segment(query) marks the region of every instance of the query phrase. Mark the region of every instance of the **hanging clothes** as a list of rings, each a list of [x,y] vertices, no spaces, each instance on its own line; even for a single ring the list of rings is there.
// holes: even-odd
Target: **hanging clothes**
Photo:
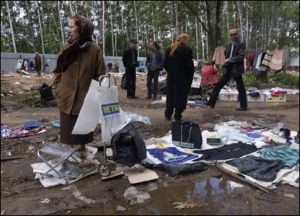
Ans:
[[[283,65],[283,56],[284,54],[283,49],[276,49],[273,51],[273,55],[270,63],[269,66],[271,69],[277,71],[282,69]]]
[[[225,47],[223,46],[217,46],[219,47],[215,48],[214,56],[213,57],[213,61],[215,61],[215,64],[224,65],[225,61]]]

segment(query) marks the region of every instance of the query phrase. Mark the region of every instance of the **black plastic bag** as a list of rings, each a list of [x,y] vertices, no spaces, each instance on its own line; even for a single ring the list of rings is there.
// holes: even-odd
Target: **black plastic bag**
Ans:
[[[52,88],[52,85],[50,86],[45,83],[43,83],[41,87],[38,89],[40,94],[41,100],[44,101],[49,101],[54,99]]]
[[[130,123],[112,137],[111,141],[111,145],[113,153],[113,160],[116,162],[130,167],[136,164],[141,162],[145,157],[146,159],[146,147],[143,139],[132,123]]]
[[[199,125],[192,122],[178,121],[176,122],[172,122],[172,143],[176,145],[185,148],[197,149],[201,149],[202,143],[202,136],[201,131]]]

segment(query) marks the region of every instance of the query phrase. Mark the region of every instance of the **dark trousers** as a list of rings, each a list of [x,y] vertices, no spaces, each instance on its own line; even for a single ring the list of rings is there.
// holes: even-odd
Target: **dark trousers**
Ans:
[[[131,68],[127,69],[126,67],[126,85],[127,93],[127,97],[133,97],[137,96],[135,95],[136,87],[136,73],[135,68]]]
[[[229,73],[224,74],[215,86],[212,93],[208,103],[209,106],[214,107],[216,103],[218,97],[221,90],[228,82],[231,78],[231,74]],[[240,76],[232,78],[236,81],[236,83],[239,95],[240,103],[240,107],[245,108],[247,108],[247,102],[246,93],[242,77],[242,75]]]
[[[174,107],[174,100],[173,102],[174,98],[174,95],[169,93],[167,93],[166,108],[165,113],[165,117],[170,119],[173,114],[175,108],[175,112],[174,116],[175,120],[180,120],[182,117],[182,115],[181,115],[184,110],[185,109],[179,108]]]
[[[155,71],[149,71],[147,75],[147,83],[148,93],[148,97],[151,97],[152,93],[153,93],[154,98],[155,97],[157,96],[158,88],[158,83],[159,71],[157,70],[153,70]],[[152,89],[152,79],[153,81],[153,92]]]

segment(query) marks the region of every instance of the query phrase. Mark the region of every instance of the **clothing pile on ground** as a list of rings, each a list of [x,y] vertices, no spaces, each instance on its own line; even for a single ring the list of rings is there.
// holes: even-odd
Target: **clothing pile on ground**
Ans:
[[[41,123],[36,120],[26,120],[23,125],[21,125],[9,128],[7,125],[1,124],[1,138],[5,138],[3,139],[10,138],[19,138],[23,137],[32,136],[42,133],[46,131],[45,127],[42,126]]]
[[[159,138],[151,138],[145,141],[147,150],[147,158],[142,161],[142,164],[147,167],[166,170],[171,175],[176,175],[180,173],[200,171],[207,169],[207,165],[212,165],[217,164],[227,171],[241,175],[248,181],[254,182],[267,189],[276,188],[276,184],[280,182],[289,184],[298,187],[299,185],[299,137],[299,132],[291,131],[286,128],[277,128],[272,129],[247,122],[230,121],[216,124],[213,131],[203,130],[201,135],[203,140],[201,149],[193,149],[183,148],[175,145],[176,142],[172,142],[172,134],[170,131],[166,136]],[[211,140],[219,140],[219,142],[211,142]],[[284,132],[289,130],[289,134]]]
[[[277,87],[265,89],[258,89],[255,87],[249,87],[246,92],[247,92],[247,100],[250,102],[286,102],[287,98],[286,99],[287,95],[294,95],[299,94],[299,89],[290,89]],[[221,90],[220,93],[219,99],[222,100],[227,100],[238,101],[238,93],[237,89],[233,86],[227,86]],[[229,95],[233,97],[224,97]]]

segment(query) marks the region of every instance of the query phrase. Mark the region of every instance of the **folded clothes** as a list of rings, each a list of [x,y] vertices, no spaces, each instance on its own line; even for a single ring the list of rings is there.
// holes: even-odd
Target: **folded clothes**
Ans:
[[[278,172],[279,171],[283,168],[283,164],[282,161],[278,160],[269,160],[253,156],[254,155],[250,155],[245,157],[235,159],[228,162],[226,163],[236,167],[237,167],[240,172],[244,174],[252,177],[258,180],[269,182],[271,182],[275,179]]]
[[[239,142],[237,143],[231,144],[223,146],[219,148],[210,149],[206,150],[194,150],[193,152],[198,154],[202,154],[203,156],[199,159],[195,159],[198,160],[224,160],[229,159],[236,158],[249,154],[258,150],[255,145],[251,145]]]
[[[284,167],[286,167],[290,168],[298,164],[299,160],[299,153],[297,150],[287,147],[289,146],[283,145],[278,145],[280,146],[268,147],[264,148],[258,151],[262,158],[270,160],[279,160],[283,162]]]

